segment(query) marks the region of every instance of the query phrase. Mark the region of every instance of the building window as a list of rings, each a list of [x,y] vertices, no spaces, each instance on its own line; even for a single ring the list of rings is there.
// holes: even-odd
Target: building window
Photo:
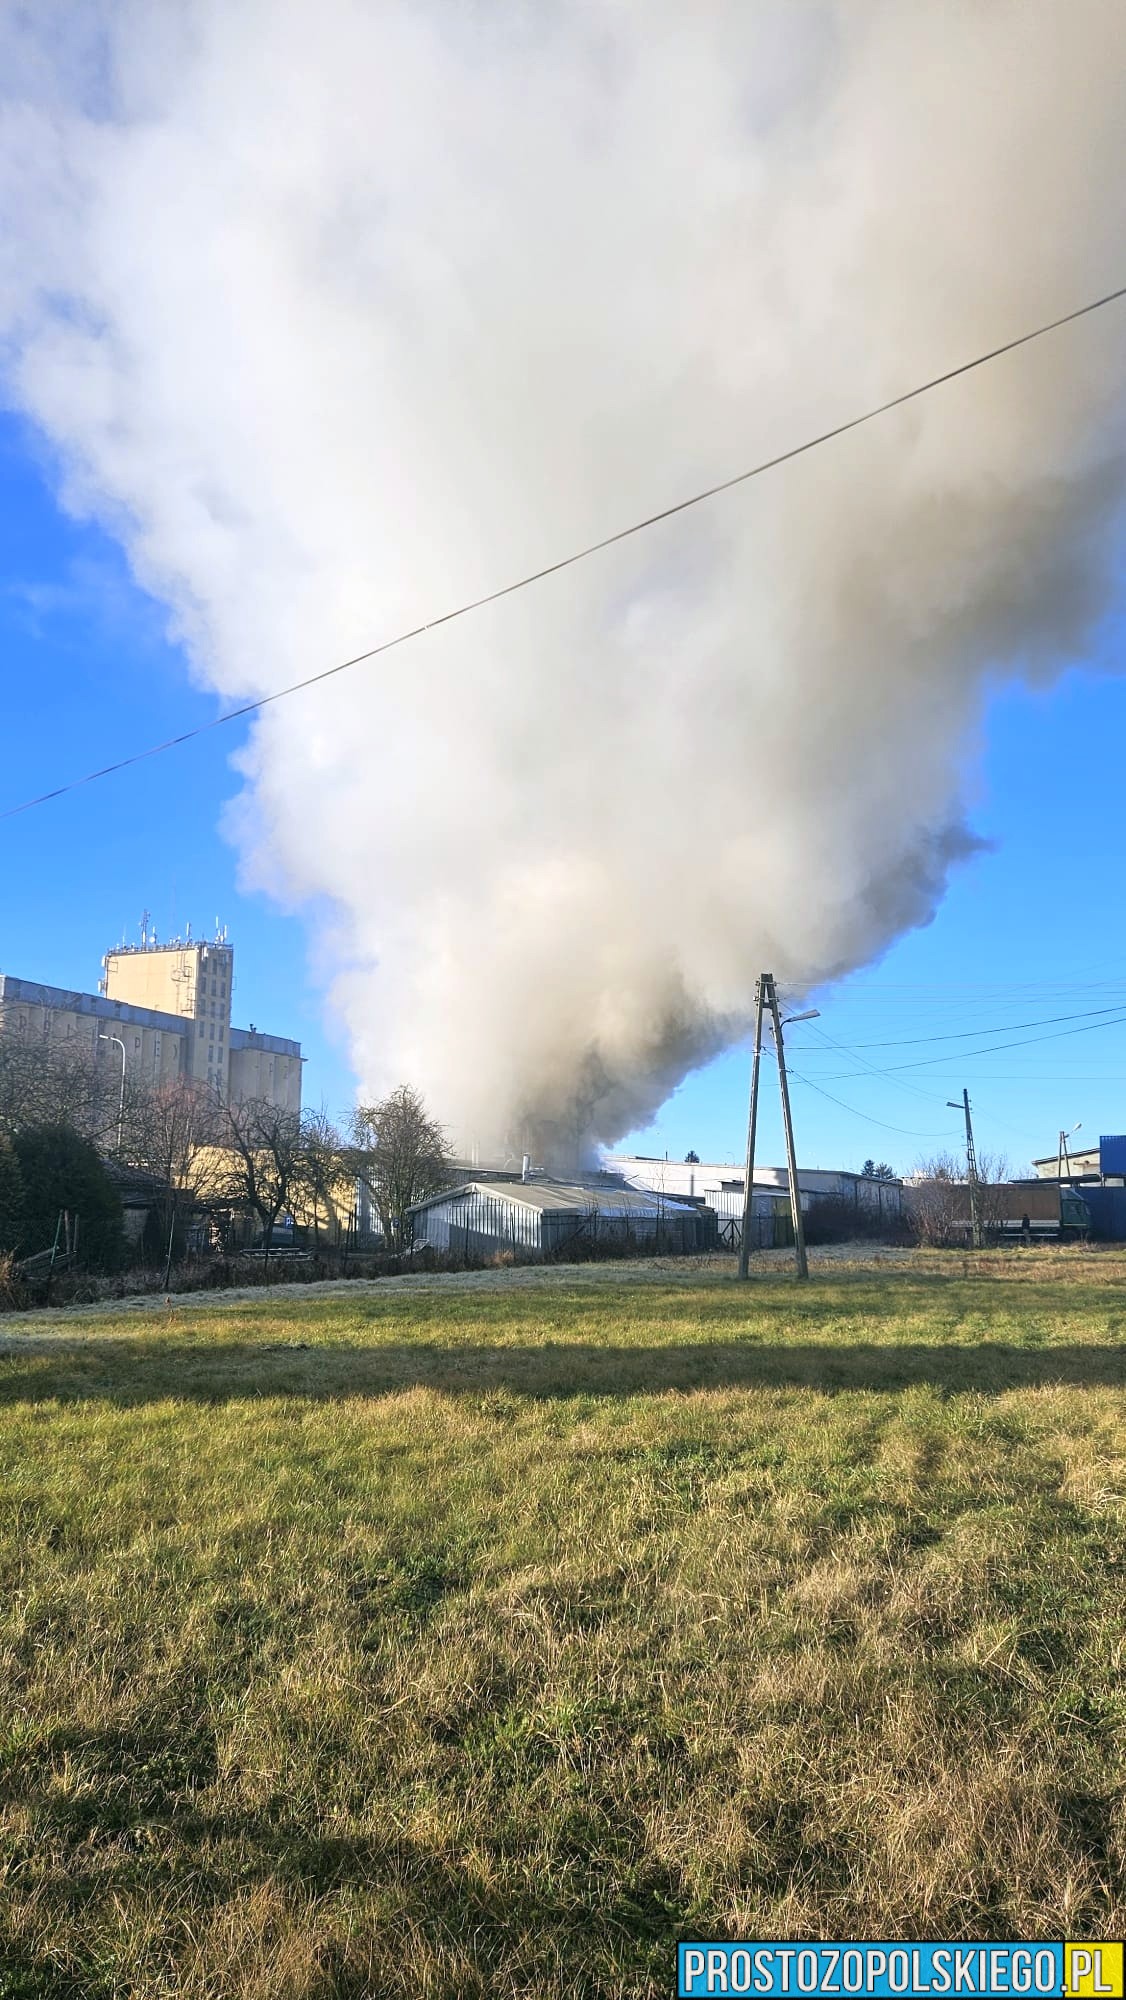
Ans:
[[[199,1023],[199,1036],[202,1040],[204,1036],[205,1030],[205,1025],[202,1019]]]

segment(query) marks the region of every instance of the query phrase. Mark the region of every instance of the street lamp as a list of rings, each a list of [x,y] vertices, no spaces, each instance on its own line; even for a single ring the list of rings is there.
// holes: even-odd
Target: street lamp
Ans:
[[[1061,1128],[1059,1134],[1059,1147],[1057,1169],[1057,1178],[1062,1181],[1065,1164],[1067,1169],[1067,1175],[1069,1182],[1073,1179],[1067,1143],[1070,1137],[1083,1127],[1080,1119],[1070,1130],[1066,1131]]]
[[[123,1127],[126,1069],[126,1049],[122,1039],[111,1035],[99,1034],[98,1041],[117,1045],[121,1052],[121,1083],[120,1087],[117,1144],[117,1151],[120,1156],[123,1143]]]
[[[787,1017],[781,1021],[780,1026],[784,1027],[791,1024],[820,1018],[820,1010],[813,1009]]]

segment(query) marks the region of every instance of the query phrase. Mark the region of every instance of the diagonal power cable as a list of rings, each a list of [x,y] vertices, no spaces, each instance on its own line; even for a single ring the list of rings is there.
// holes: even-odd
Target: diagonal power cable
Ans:
[[[1125,285],[953,367],[861,413],[752,466],[592,542],[540,568],[387,639],[370,648],[289,685],[224,712],[203,723],[0,811],[0,820],[11,818],[155,757],[321,683],[525,589],[711,499],[728,492],[954,380],[1028,344],[1126,298]]]

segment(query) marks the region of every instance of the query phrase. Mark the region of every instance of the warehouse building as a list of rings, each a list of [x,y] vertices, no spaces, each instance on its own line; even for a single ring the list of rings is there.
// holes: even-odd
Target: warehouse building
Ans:
[[[1126,1134],[1101,1135],[1097,1145],[1070,1151],[1066,1135],[1061,1134],[1055,1152],[1032,1161],[1034,1172],[1040,1180],[1057,1183],[1081,1197],[1088,1216],[1090,1237],[1095,1241],[1126,1242]]]
[[[671,1160],[625,1155],[608,1155],[603,1162],[605,1169],[632,1185],[680,1198],[701,1199],[721,1215],[741,1213],[746,1170],[740,1165]],[[903,1183],[841,1170],[798,1168],[798,1180],[803,1212],[821,1200],[843,1201],[880,1219],[897,1222],[904,1213]],[[787,1168],[755,1165],[755,1203],[761,1193],[781,1194],[788,1204],[789,1182]]]
[[[446,1254],[485,1257],[509,1252],[522,1257],[563,1257],[634,1245],[640,1250],[663,1254],[688,1254],[708,1247],[715,1236],[697,1205],[620,1185],[567,1183],[535,1178],[524,1181],[472,1180],[435,1195],[411,1208],[415,1248],[427,1247]]]
[[[1126,1135],[1102,1135],[1097,1144],[1074,1150],[1067,1145],[1067,1135],[1061,1134],[1057,1149],[1049,1155],[1034,1159],[1032,1163],[1035,1174],[1041,1179],[1119,1185],[1126,1183]]]
[[[116,1043],[127,1077],[152,1085],[185,1077],[205,1085],[228,1103],[262,1099],[282,1109],[300,1111],[302,1055],[298,1041],[231,1025],[235,953],[224,932],[212,940],[176,939],[164,945],[149,937],[146,926],[139,946],[122,946],[106,954],[98,994],[63,989],[0,973],[0,1032],[46,1050],[71,1042],[99,1054],[99,1044]]]

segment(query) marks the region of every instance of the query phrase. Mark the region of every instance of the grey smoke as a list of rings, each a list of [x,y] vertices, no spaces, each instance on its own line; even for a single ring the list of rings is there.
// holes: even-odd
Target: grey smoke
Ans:
[[[145,586],[167,602],[199,677],[231,698],[257,695],[476,595],[1123,281],[1126,265],[1126,14],[1117,0],[844,0],[818,6],[655,0],[476,10],[353,0],[147,0],[147,4],[14,10],[1,24],[0,321],[8,395],[53,441],[66,502],[111,524]],[[985,692],[1001,675],[1049,676],[1084,653],[1117,588],[1112,551],[1123,504],[1122,313],[1113,308],[729,496],[373,665],[266,711],[252,733],[235,821],[248,881],[305,904],[365,1089],[411,1079],[461,1136],[548,1122],[611,1140],[649,1116],[685,1073],[745,1031],[754,975],[764,963],[800,988],[862,964],[934,912],[951,865],[973,847],[965,810]]]

